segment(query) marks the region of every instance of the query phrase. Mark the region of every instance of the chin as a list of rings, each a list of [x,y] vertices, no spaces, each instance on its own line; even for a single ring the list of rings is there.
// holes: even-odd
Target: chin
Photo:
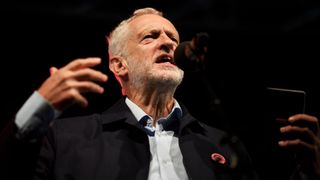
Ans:
[[[183,73],[182,73],[178,71],[173,71],[169,72],[164,72],[160,74],[159,73],[158,80],[160,81],[164,84],[177,86],[178,85],[181,83],[183,77]]]

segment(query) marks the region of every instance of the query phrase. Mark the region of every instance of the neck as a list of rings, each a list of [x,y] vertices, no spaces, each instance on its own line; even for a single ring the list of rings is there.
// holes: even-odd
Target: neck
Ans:
[[[159,118],[168,116],[172,109],[174,105],[174,96],[173,98],[174,91],[168,91],[164,92],[157,89],[152,91],[144,89],[144,90],[142,89],[134,91],[132,90],[128,93],[127,91],[127,97],[136,104],[145,112],[154,119],[153,126]]]

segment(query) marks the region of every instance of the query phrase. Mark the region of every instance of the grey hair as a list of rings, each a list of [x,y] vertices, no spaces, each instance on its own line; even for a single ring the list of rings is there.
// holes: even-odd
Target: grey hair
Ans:
[[[126,56],[127,49],[126,42],[129,30],[128,29],[128,23],[140,16],[148,14],[152,14],[156,15],[163,16],[163,13],[153,8],[149,7],[146,8],[143,8],[135,10],[131,16],[127,19],[124,20],[117,26],[115,28],[110,34],[108,38],[109,49],[108,50],[109,55],[109,59],[114,56]]]

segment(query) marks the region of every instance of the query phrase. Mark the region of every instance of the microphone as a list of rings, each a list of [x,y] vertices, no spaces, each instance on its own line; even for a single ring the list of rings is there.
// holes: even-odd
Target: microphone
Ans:
[[[196,36],[192,38],[191,43],[191,44],[195,44],[193,45],[194,47],[194,53],[197,54],[207,53],[209,41],[209,34],[205,32],[201,32],[194,35]]]
[[[200,32],[195,35],[190,41],[185,41],[180,43],[176,49],[174,54],[174,58],[175,62],[178,66],[184,70],[191,70],[191,71],[195,70],[196,67],[199,71],[199,68],[203,68],[201,64],[205,61],[206,55],[208,51],[209,37],[208,33],[204,32]]]

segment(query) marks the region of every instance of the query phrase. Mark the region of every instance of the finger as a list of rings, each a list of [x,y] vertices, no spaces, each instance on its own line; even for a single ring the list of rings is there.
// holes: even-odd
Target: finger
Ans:
[[[297,114],[295,115],[294,115],[290,117],[289,116],[289,120],[288,118],[289,122],[293,123],[299,121],[305,121],[314,123],[318,122],[318,119],[316,117],[305,114]]]
[[[60,93],[59,98],[56,98],[55,101],[52,102],[52,105],[57,109],[61,111],[63,111],[70,107],[71,106],[77,104],[81,106],[82,107],[86,107],[88,106],[88,102],[85,97],[80,94],[78,90],[74,89],[71,89],[67,91],[64,91],[64,93]]]
[[[66,81],[61,89],[61,91],[65,91],[67,92],[71,90],[74,90],[81,94],[90,92],[95,93],[102,94],[104,92],[104,88],[97,84],[91,81]]]
[[[314,133],[317,133],[319,130],[319,124],[318,120],[315,116],[311,116],[306,114],[299,114],[289,117],[288,121],[294,125],[300,126],[303,127],[307,127],[311,129]]]
[[[288,126],[282,127],[280,128],[280,132],[285,135],[286,135],[288,139],[299,139],[306,142],[313,144],[315,140],[316,136],[310,129],[306,127],[302,127],[289,125]]]
[[[64,67],[62,68],[72,70],[77,70],[83,68],[93,67],[101,63],[101,59],[100,58],[92,57],[91,58],[77,59],[71,62]]]
[[[104,88],[90,81],[74,81],[74,85],[71,86],[74,88],[70,88],[66,94],[68,101],[74,102],[74,103],[78,104],[83,107],[87,107],[88,106],[88,102],[86,98],[83,95],[83,94],[88,93],[94,93],[101,94],[104,92]]]
[[[55,67],[52,67],[48,70],[50,71],[50,75],[52,75],[58,71],[59,70]]]
[[[108,80],[108,76],[104,74],[99,71],[98,71],[88,68],[84,69],[82,69],[74,72],[73,77],[73,78],[78,80],[81,81],[88,80],[93,81],[106,82]]]
[[[89,93],[87,92],[102,94],[104,92],[104,88],[95,83],[94,83],[90,81],[79,81],[81,82],[77,82],[77,84],[75,86],[76,90],[77,88],[81,94],[84,93]]]
[[[298,150],[305,149],[312,151],[310,150],[312,150],[314,146],[311,144],[306,143],[306,142],[300,140],[300,139],[297,139],[293,140],[283,140],[278,142],[278,144],[280,147],[289,148],[293,148]]]
[[[288,126],[282,127],[280,128],[280,132],[283,133],[291,133],[307,135],[307,136],[312,137],[316,135],[310,130],[310,129],[306,127],[302,127],[289,125]]]

